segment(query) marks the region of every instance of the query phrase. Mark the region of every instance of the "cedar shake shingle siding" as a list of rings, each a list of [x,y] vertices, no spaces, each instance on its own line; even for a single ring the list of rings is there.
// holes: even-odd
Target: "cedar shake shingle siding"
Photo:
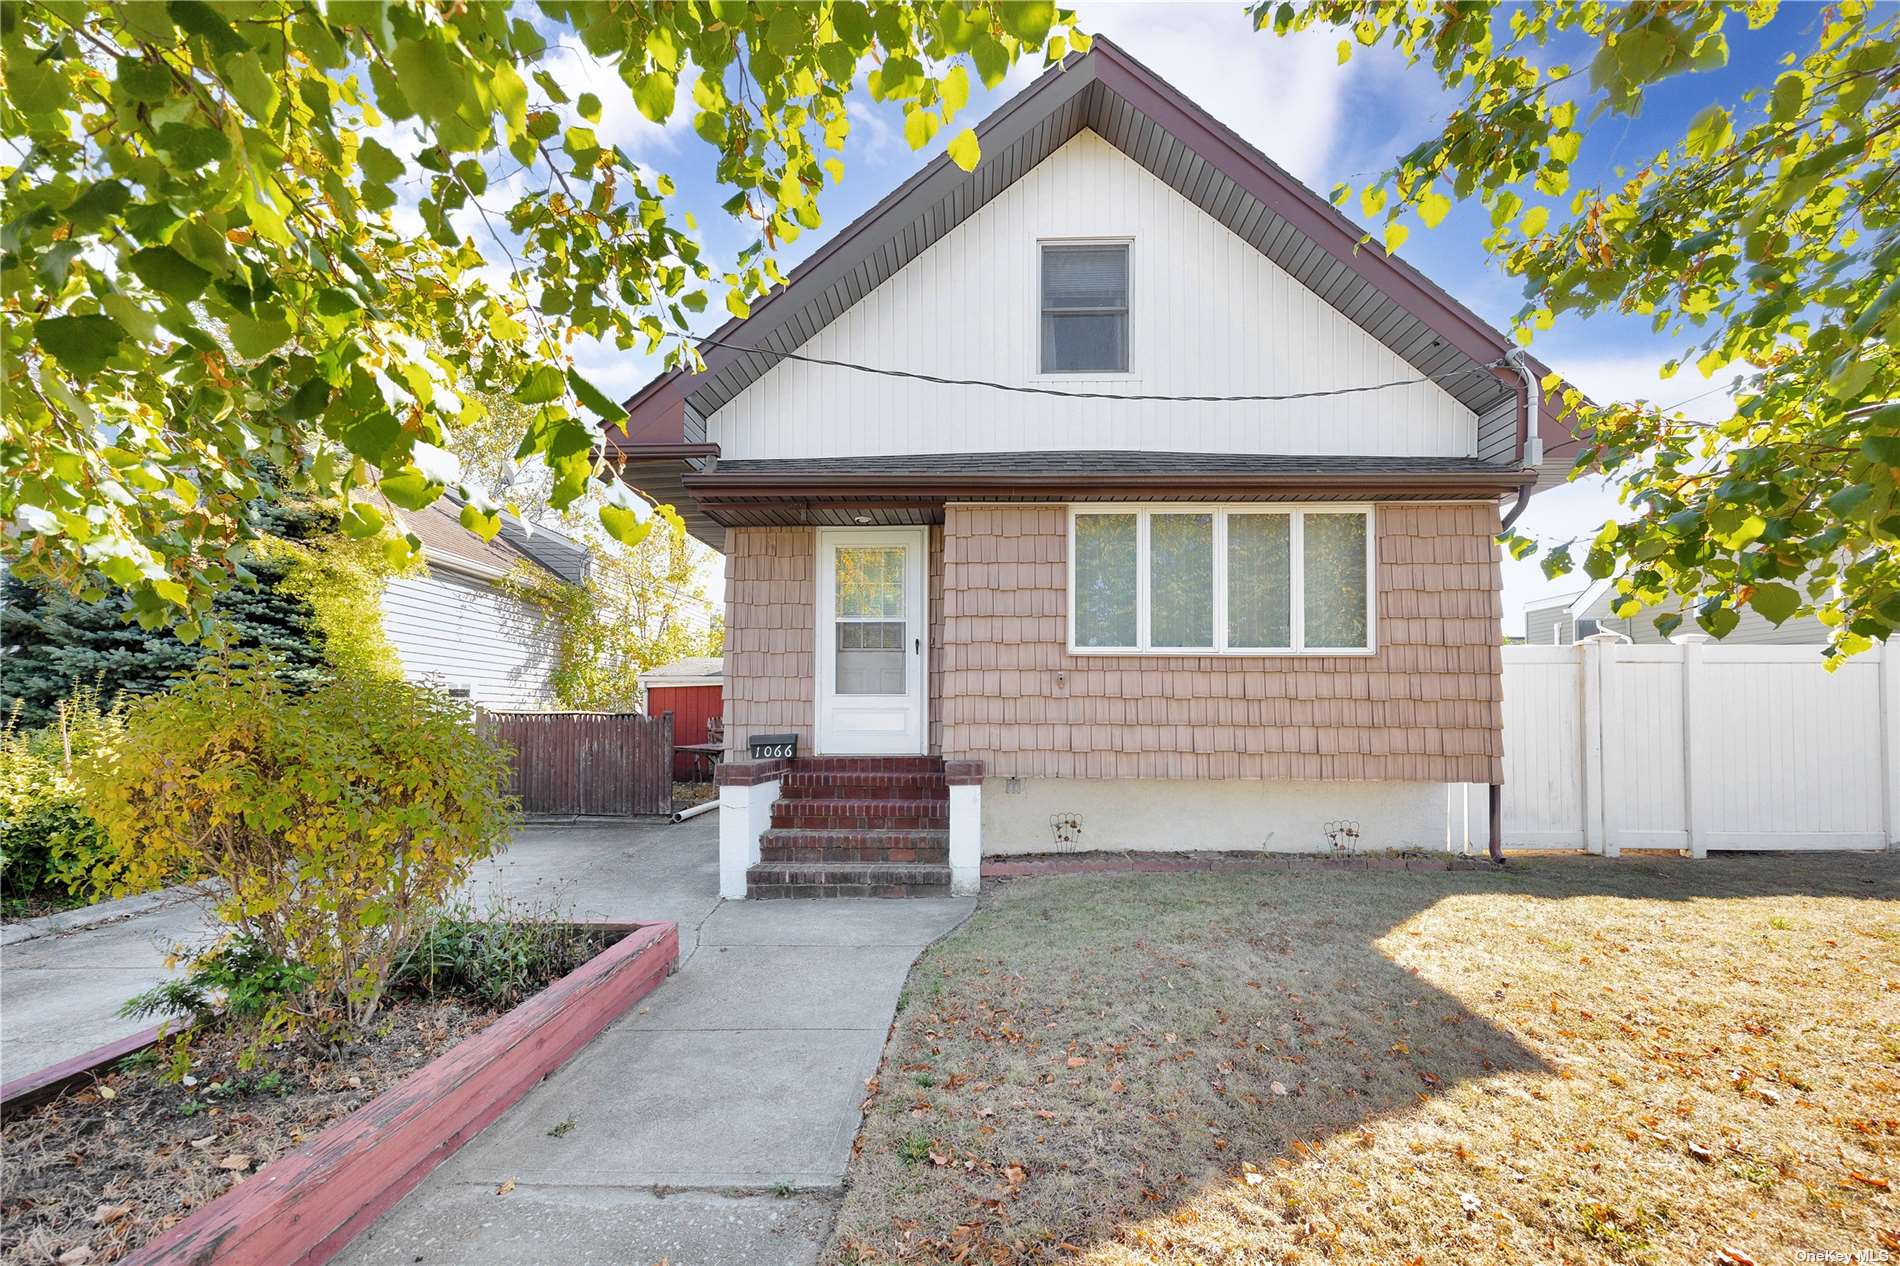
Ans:
[[[990,777],[1450,781],[1501,782],[1501,650],[1497,507],[1490,504],[1381,504],[1375,513],[1378,652],[1368,657],[1071,656],[1066,649],[1067,510],[1060,505],[950,505],[929,538],[929,745],[945,758],[984,760]],[[729,752],[741,755],[752,732],[791,732],[810,751],[814,695],[815,529],[734,527],[728,535],[725,721]]]
[[[801,751],[811,750],[814,697],[815,533],[809,528],[734,530],[727,535],[724,723],[728,754],[743,758],[751,733],[797,733]]]
[[[1501,781],[1501,615],[1495,505],[1380,505],[1376,512],[1378,651],[1369,657],[1071,656],[1066,649],[1067,512],[1062,506],[952,504],[945,513],[942,688],[942,753],[948,758],[984,759],[992,777]]]

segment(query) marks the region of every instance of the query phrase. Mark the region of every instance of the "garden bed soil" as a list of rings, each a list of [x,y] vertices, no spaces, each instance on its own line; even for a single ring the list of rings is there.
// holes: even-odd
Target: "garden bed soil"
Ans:
[[[369,1037],[323,1048],[294,1042],[266,1049],[250,1069],[239,1067],[245,1041],[236,1031],[219,1029],[201,1036],[192,1047],[189,1083],[165,1078],[173,1045],[168,1041],[127,1059],[76,1090],[7,1120],[2,1128],[6,1163],[0,1175],[0,1266],[100,1266],[121,1258],[337,1122],[506,1013],[456,998],[400,998],[385,1005]],[[617,932],[602,934],[581,960],[620,938]]]

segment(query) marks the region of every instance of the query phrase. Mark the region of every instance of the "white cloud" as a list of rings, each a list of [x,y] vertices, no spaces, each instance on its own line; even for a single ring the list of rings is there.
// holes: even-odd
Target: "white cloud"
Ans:
[[[699,72],[689,64],[683,67],[678,79],[673,110],[664,124],[655,124],[638,111],[631,92],[612,61],[595,56],[569,39],[548,50],[539,64],[572,99],[584,92],[594,92],[602,106],[600,122],[592,125],[602,145],[619,147],[632,158],[657,150],[669,153],[678,152],[680,135],[690,130],[693,113],[692,85]],[[562,108],[569,122],[582,122],[570,106]]]
[[[1351,155],[1343,151],[1341,139],[1351,98],[1363,87],[1382,93],[1408,87],[1397,60],[1356,47],[1354,58],[1342,68],[1337,59],[1338,34],[1329,27],[1285,37],[1255,31],[1245,10],[1222,4],[1133,4],[1090,7],[1081,14],[1086,29],[1109,37],[1256,147],[1322,194],[1351,169]]]

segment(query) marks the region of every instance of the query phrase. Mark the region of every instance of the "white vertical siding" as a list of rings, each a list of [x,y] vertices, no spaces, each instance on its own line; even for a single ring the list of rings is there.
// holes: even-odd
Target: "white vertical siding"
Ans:
[[[1417,378],[1418,371],[1216,221],[1092,132],[1083,131],[798,349],[803,355],[941,375],[1127,394],[1277,394]],[[1192,404],[1063,400],[925,383],[784,361],[710,417],[707,433],[728,458],[773,458],[907,453],[1093,449],[1472,457],[1477,419],[1453,397],[1430,383],[1353,396],[1261,404]],[[1039,241],[1074,238],[1130,238],[1130,375],[1098,378],[1039,377]]]
[[[541,611],[499,595],[489,583],[438,569],[424,576],[396,578],[383,595],[385,632],[397,650],[407,677],[451,688],[466,688],[475,702],[498,710],[551,708],[555,705],[548,683],[554,652],[554,631]]]

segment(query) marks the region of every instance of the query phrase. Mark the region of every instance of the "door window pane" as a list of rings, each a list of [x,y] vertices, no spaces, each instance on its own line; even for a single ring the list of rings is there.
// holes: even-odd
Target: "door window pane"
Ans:
[[[1137,539],[1136,514],[1080,514],[1074,519],[1075,559],[1075,644],[1086,647],[1132,647],[1136,645]]]
[[[836,693],[840,695],[902,695],[907,689],[906,623],[902,621],[858,621],[842,620],[837,623]]]
[[[1285,648],[1291,646],[1290,517],[1283,514],[1230,514],[1227,525],[1228,644],[1237,648]]]
[[[1041,253],[1041,371],[1047,373],[1103,372],[1122,373],[1128,370],[1128,245],[1045,245]]]
[[[838,618],[903,619],[906,615],[907,550],[901,546],[840,546],[835,550],[837,606]]]
[[[1209,514],[1153,514],[1150,521],[1151,645],[1156,648],[1208,648],[1213,646],[1213,516]]]
[[[1367,646],[1367,617],[1366,516],[1359,513],[1308,513],[1303,524],[1304,641],[1307,648],[1363,648]]]

